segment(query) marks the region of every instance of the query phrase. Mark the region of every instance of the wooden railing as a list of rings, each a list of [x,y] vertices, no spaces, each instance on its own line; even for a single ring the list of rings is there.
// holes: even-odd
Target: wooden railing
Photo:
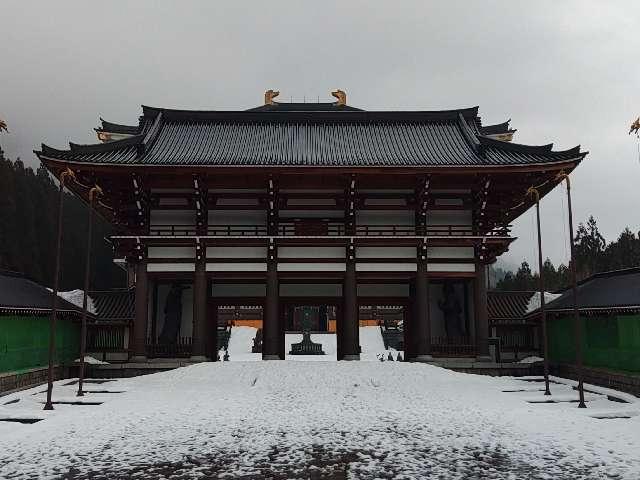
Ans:
[[[305,221],[290,221],[278,223],[277,236],[342,236],[346,235],[345,223],[339,222]],[[267,225],[209,225],[206,229],[206,235],[211,236],[231,237],[236,236],[267,236]],[[355,230],[355,236],[416,236],[416,228],[411,225],[356,225]],[[478,231],[471,225],[428,225],[426,231],[426,236],[449,236],[454,237],[479,235]],[[178,225],[165,225],[155,224],[150,226],[150,235],[159,236],[197,236],[196,226]],[[488,236],[508,236],[510,231],[510,226],[504,226],[482,234]]]
[[[431,350],[433,356],[446,357],[457,357],[476,356],[476,346],[471,337],[467,336],[452,338],[439,336],[431,338]]]
[[[98,323],[87,325],[87,344],[86,348],[88,352],[126,352],[125,339],[125,333],[128,326],[122,323],[115,324]]]
[[[192,352],[192,337],[179,337],[175,343],[167,344],[153,343],[152,339],[148,337],[146,348],[148,358],[181,358],[190,357]]]

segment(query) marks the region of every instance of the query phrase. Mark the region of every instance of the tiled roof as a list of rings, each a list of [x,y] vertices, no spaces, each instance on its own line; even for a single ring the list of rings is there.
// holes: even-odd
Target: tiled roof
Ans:
[[[487,304],[489,323],[523,322],[529,301],[535,292],[531,291],[489,291],[487,295]]]
[[[51,312],[53,296],[52,292],[43,286],[15,272],[0,271],[0,311],[12,311]],[[67,313],[81,314],[82,309],[74,305],[59,297],[57,307],[60,312]]]
[[[119,289],[115,290],[90,292],[90,296],[93,302],[98,321],[120,321],[124,322],[133,320],[135,308],[135,294],[133,289]]]
[[[431,112],[369,112],[347,107],[326,107],[322,104],[298,104],[294,109],[278,104],[277,108],[270,106],[244,111],[188,111],[144,107],[138,127],[103,122],[102,130],[130,134],[129,138],[96,145],[70,145],[70,150],[58,150],[44,145],[37,155],[42,158],[85,163],[119,165],[296,166],[376,167],[385,166],[436,166],[521,165],[580,160],[587,154],[577,147],[563,152],[553,152],[550,145],[533,147],[495,140],[484,136],[476,108]],[[502,129],[497,126],[488,126],[489,131]]]
[[[640,267],[596,274],[578,283],[577,299],[579,308],[585,310],[614,309],[640,309]],[[573,293],[571,287],[563,292],[561,296],[551,302],[547,306],[547,311],[569,310],[573,309]]]

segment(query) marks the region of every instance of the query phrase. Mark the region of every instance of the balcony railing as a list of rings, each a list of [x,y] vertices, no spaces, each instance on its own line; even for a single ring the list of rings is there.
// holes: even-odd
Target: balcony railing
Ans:
[[[346,236],[346,230],[343,222],[279,222],[277,230],[277,236]],[[210,236],[231,237],[242,237],[267,236],[267,225],[209,225],[206,229],[206,235]],[[355,230],[355,235],[372,237],[379,236],[416,236],[416,227],[409,225],[356,225]],[[474,227],[467,225],[428,225],[425,236],[437,236],[450,237],[473,236],[478,234]],[[150,235],[157,236],[197,236],[197,230],[195,226],[172,225],[155,224],[150,226]],[[510,226],[494,229],[482,234],[488,236],[509,236]]]

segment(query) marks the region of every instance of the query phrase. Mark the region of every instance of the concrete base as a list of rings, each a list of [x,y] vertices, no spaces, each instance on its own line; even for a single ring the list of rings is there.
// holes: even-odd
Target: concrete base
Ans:
[[[487,355],[481,355],[476,357],[476,361],[481,362],[494,362],[494,361],[491,356]]]
[[[359,361],[360,359],[360,355],[358,354],[354,354],[356,355],[344,355],[343,359],[341,360],[348,361]]]
[[[147,362],[147,357],[143,355],[137,355],[130,358],[129,363],[143,363]]]
[[[208,361],[208,358],[205,356],[191,356],[190,359],[191,362],[204,362]]]
[[[428,363],[433,362],[435,361],[433,357],[430,355],[417,355],[419,356],[415,357],[415,361],[420,362]]]
[[[263,355],[262,358],[262,360],[281,360],[280,356],[278,355]]]

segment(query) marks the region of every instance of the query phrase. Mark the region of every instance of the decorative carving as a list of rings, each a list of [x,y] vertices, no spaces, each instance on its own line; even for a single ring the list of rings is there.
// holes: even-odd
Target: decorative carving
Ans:
[[[187,288],[177,283],[173,283],[166,298],[164,312],[164,324],[159,339],[159,343],[164,345],[169,344],[176,344],[182,320],[182,292]]]
[[[336,90],[331,92],[332,96],[336,98],[337,100],[336,105],[346,105],[346,94],[347,93],[342,90],[338,89]]]
[[[634,133],[637,135],[638,135],[638,131],[640,130],[640,117],[639,117],[631,124],[629,134]],[[1,131],[1,127],[0,129]]]
[[[264,97],[264,104],[267,105],[271,105],[275,104],[274,100],[272,100],[280,94],[280,92],[279,91],[275,91],[271,89],[270,89],[265,92]]]
[[[6,122],[4,120],[0,119],[0,132],[4,131],[8,133],[8,126]]]
[[[443,298],[438,301],[438,305],[444,316],[445,331],[448,338],[458,338],[462,336],[462,331],[460,317],[462,310],[462,308],[456,294],[453,284],[448,282],[444,284],[443,291]]]

